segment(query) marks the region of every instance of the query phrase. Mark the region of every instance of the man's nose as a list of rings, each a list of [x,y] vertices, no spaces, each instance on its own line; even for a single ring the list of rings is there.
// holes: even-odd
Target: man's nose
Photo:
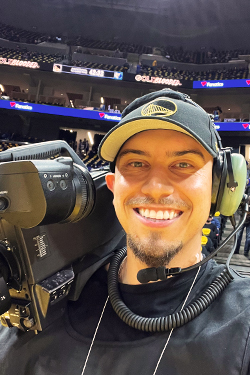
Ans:
[[[143,194],[146,195],[153,197],[156,199],[160,199],[162,197],[171,195],[174,191],[174,187],[168,172],[165,168],[158,168],[156,169],[152,169],[148,175],[141,189]]]

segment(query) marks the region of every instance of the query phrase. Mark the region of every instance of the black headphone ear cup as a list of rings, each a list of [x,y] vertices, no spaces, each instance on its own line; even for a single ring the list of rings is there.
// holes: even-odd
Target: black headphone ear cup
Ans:
[[[245,191],[247,175],[247,168],[245,158],[240,154],[232,154],[230,155],[233,174],[233,181],[237,182],[237,186],[232,188],[228,187],[230,181],[230,177],[228,172],[230,169],[228,164],[226,182],[224,186],[224,191],[218,209],[222,215],[227,216],[231,216],[235,213],[239,206],[242,200]]]
[[[219,211],[220,204],[221,202],[225,187],[227,174],[227,164],[225,154],[223,150],[221,150],[218,155],[216,159],[214,161],[212,175],[212,189],[211,204],[210,215],[214,216],[215,212]]]

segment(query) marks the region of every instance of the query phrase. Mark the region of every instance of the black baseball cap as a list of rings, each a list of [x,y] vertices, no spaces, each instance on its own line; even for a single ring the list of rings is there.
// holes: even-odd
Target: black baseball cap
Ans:
[[[100,158],[111,163],[111,169],[115,169],[112,165],[115,161],[120,149],[125,142],[134,135],[142,131],[162,129],[179,131],[192,137],[198,141],[214,158],[217,157],[220,145],[220,139],[210,115],[196,103],[192,101],[188,95],[169,89],[164,89],[143,96],[135,100],[123,110],[121,121],[106,134],[100,143],[98,152]]]

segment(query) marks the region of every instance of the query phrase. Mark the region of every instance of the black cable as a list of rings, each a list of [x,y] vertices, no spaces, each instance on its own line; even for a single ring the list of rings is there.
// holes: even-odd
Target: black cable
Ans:
[[[243,210],[244,214],[243,213],[242,218],[239,224],[236,229],[238,231],[240,230],[244,223],[246,219],[249,208],[248,202],[248,198],[249,197],[245,198],[245,205]],[[236,245],[237,243],[236,236],[235,234],[235,238],[234,245],[227,259],[226,266],[229,272],[229,265],[232,257],[235,251]]]
[[[191,321],[198,316],[209,307],[209,306],[221,293],[232,280],[231,276],[225,268],[219,276],[214,280],[200,297],[183,309],[183,310],[165,317],[149,318],[137,315],[130,310],[121,299],[118,287],[118,274],[120,266],[127,253],[126,248],[121,248],[113,257],[111,261],[108,273],[108,292],[111,304],[117,315],[128,325],[136,329],[148,332],[163,332],[180,327]]]

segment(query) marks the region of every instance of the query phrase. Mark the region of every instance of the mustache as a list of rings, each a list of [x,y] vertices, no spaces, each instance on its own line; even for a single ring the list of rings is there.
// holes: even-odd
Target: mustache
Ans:
[[[163,197],[156,201],[154,198],[150,197],[134,197],[129,199],[128,199],[125,204],[126,206],[133,205],[133,206],[140,205],[146,206],[147,205],[153,205],[151,204],[157,205],[157,204],[161,205],[165,205],[171,208],[171,207],[180,209],[180,210],[184,208],[190,208],[190,204],[189,206],[185,201],[181,200],[177,200],[171,197]]]

